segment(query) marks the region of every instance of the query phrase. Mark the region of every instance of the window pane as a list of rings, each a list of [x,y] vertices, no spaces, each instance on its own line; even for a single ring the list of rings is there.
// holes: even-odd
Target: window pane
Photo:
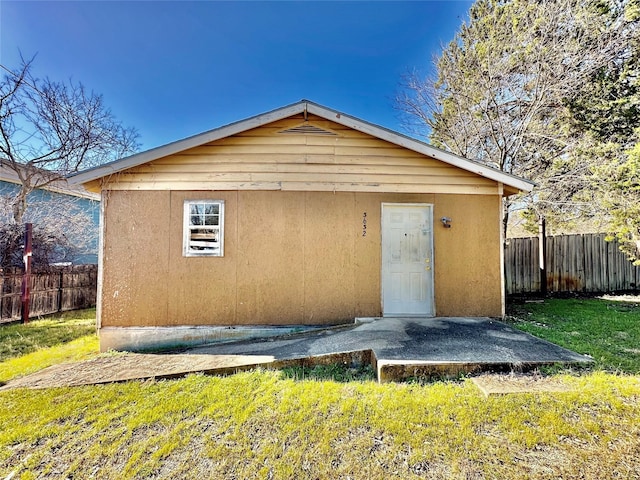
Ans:
[[[216,214],[216,216],[219,212],[219,204],[211,203],[213,204],[206,204],[204,213],[208,215]]]
[[[219,217],[217,216],[210,215],[204,217],[205,221],[204,225],[218,225],[219,223]]]
[[[190,213],[193,214],[197,214],[202,213],[202,205],[200,204],[191,204],[190,207]]]
[[[195,229],[191,230],[189,248],[196,251],[211,251],[219,249],[218,241],[219,243],[219,230],[215,229],[210,229],[202,228],[200,229]]]
[[[190,218],[190,225],[201,225],[203,224],[203,220],[202,216],[196,215],[191,215]]]

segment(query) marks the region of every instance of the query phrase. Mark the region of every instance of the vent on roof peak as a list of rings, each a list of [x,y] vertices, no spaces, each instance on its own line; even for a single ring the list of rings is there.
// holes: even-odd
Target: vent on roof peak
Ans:
[[[277,132],[283,134],[312,135],[333,136],[338,136],[335,132],[319,127],[309,123],[305,122],[305,123]]]

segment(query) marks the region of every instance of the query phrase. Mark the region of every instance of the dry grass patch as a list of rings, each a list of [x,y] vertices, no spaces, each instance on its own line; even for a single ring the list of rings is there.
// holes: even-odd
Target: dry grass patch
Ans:
[[[485,396],[517,393],[542,392],[567,392],[573,389],[558,376],[552,376],[540,375],[536,373],[530,374],[517,374],[512,372],[511,374],[484,374],[471,378],[472,382],[483,392]]]
[[[46,348],[41,349],[19,357],[15,357],[0,363],[0,386],[10,380],[30,374],[41,370],[47,367],[65,362],[84,360],[99,354],[99,345],[97,336],[93,334],[76,339],[67,343]]]
[[[277,372],[253,371],[222,378],[194,375],[181,380],[153,381],[36,391],[18,390],[0,393],[0,479],[13,473],[15,478],[84,478],[93,474],[96,478],[363,478],[632,478],[640,476],[640,381],[635,377],[596,373],[578,377],[563,376],[562,380],[574,389],[565,393],[522,394],[485,398],[470,381],[438,383],[427,385],[385,384],[371,382],[295,381]]]

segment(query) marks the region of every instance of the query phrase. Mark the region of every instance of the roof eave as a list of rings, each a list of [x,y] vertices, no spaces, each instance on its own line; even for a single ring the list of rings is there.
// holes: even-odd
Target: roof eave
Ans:
[[[215,129],[180,140],[133,155],[68,176],[68,181],[72,184],[87,183],[157,159],[224,138],[286,118],[303,112],[306,102],[300,102],[220,127]]]
[[[36,189],[55,193],[70,196],[92,200],[100,200],[100,196],[81,187],[77,188],[67,188],[66,186],[58,184],[65,182],[61,179],[43,186],[37,186]],[[22,183],[17,175],[14,171],[7,168],[0,168],[0,182],[5,182],[20,186]],[[70,181],[65,183],[70,184]]]
[[[391,130],[327,108],[312,102],[308,102],[308,112],[381,139],[402,147],[421,153],[436,159],[501,183],[514,187],[519,191],[529,192],[534,188],[535,183],[484,165],[477,162],[442,150],[420,141]]]
[[[428,144],[380,126],[359,119],[306,100],[302,101],[193,136],[94,168],[83,171],[68,177],[69,184],[84,184],[148,162],[255,128],[304,112],[310,113],[342,125],[425,155],[509,186],[523,192],[530,192],[535,185],[534,183],[437,148]]]

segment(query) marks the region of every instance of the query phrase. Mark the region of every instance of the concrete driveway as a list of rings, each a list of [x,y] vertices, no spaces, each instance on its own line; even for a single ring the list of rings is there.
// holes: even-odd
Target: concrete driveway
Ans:
[[[266,368],[278,368],[297,365],[309,366],[334,363],[358,364],[371,363],[377,373],[380,382],[401,380],[412,377],[442,377],[491,371],[525,371],[549,364],[589,364],[591,359],[512,328],[506,324],[487,318],[441,318],[382,318],[354,324],[279,337],[212,344],[179,351],[159,354],[107,354],[88,361],[57,365],[28,376],[10,382],[1,389],[24,387],[37,388],[105,383],[137,379],[178,377],[191,373],[226,374],[259,366]]]

